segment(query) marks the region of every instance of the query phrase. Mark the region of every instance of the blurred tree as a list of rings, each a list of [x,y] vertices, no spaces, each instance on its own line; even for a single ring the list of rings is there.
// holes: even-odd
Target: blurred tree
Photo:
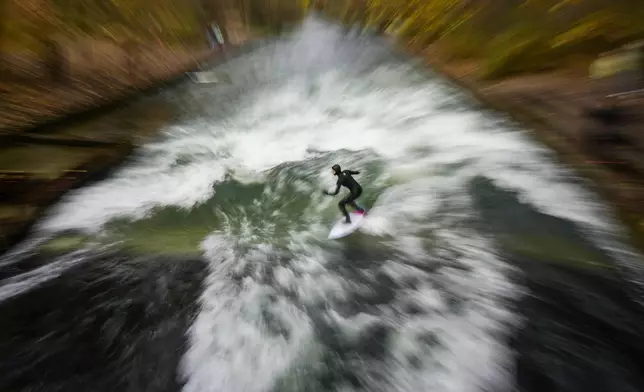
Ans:
[[[346,23],[351,23],[350,14],[359,15],[365,25],[383,31],[389,31],[403,38],[412,45],[423,46],[438,43],[450,56],[463,57],[476,57],[484,60],[486,72],[490,77],[520,71],[538,70],[554,66],[576,53],[594,54],[630,40],[644,37],[644,7],[641,0],[616,0],[609,2],[602,0],[339,0],[311,0],[310,6]],[[366,8],[363,14],[354,12]]]
[[[239,14],[246,25],[262,26],[277,30],[298,21],[310,10],[320,11],[346,24],[360,22],[365,26],[402,37],[411,44],[421,46],[440,44],[452,56],[484,59],[488,75],[499,75],[520,70],[535,70],[552,66],[573,53],[595,53],[644,35],[644,7],[640,0],[487,0],[174,0],[0,0],[0,51],[6,52],[43,50],[43,39],[57,32],[70,36],[85,36],[143,43],[164,42],[173,45],[192,45],[205,43],[205,27],[216,22],[224,32],[229,11]]]
[[[106,38],[123,41],[132,39],[145,42],[156,42],[160,41],[185,44],[203,42],[204,26],[204,12],[203,3],[199,0],[29,0],[0,0],[0,47],[7,51],[34,50],[42,49],[42,41],[54,33],[61,33],[70,37],[79,36]]]

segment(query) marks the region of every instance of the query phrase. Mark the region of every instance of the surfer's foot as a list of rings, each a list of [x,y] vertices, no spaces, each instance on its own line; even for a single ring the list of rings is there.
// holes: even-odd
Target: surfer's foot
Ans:
[[[351,224],[351,222],[350,218],[347,217],[344,222],[346,224]]]

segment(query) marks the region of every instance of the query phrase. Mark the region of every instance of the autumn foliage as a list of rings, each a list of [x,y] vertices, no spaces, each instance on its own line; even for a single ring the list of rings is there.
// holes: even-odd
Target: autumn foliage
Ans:
[[[397,35],[413,46],[420,47],[439,45],[444,51],[446,56],[465,58],[476,58],[484,61],[484,71],[487,76],[498,76],[515,72],[535,71],[559,66],[564,62],[580,56],[592,56],[634,39],[644,38],[644,3],[640,0],[393,0],[310,0],[304,2],[306,7],[318,10],[347,23],[362,22],[369,26]]]
[[[644,3],[639,0],[338,0],[70,0],[0,0],[0,48],[4,52],[43,50],[43,39],[56,35],[71,36],[87,36],[115,41],[160,42],[183,46],[204,42],[204,26],[213,21],[222,22],[228,9],[242,15],[246,24],[277,29],[298,21],[309,11],[321,12],[346,24],[358,24],[396,35],[414,47],[440,46],[448,57],[480,59],[483,63],[486,76],[497,76],[515,72],[534,71],[558,66],[576,56],[591,56],[631,40],[644,37]]]

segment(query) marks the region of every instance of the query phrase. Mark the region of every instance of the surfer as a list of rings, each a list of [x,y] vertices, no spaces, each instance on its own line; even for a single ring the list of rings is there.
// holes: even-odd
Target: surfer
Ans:
[[[336,164],[332,166],[333,175],[338,177],[336,188],[334,192],[323,191],[323,193],[330,196],[334,196],[338,194],[341,186],[345,186],[351,192],[339,202],[338,205],[345,218],[345,223],[350,224],[351,220],[346,208],[347,204],[351,206],[361,214],[365,213],[364,209],[356,204],[355,200],[362,195],[362,187],[352,176],[361,173],[358,171],[346,170],[342,171],[340,165]]]

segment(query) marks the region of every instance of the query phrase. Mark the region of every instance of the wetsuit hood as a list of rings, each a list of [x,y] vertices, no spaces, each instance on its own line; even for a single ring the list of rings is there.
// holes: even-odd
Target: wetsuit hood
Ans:
[[[340,174],[341,173],[341,169],[340,165],[336,164],[335,163],[332,167],[332,169],[336,175]]]

